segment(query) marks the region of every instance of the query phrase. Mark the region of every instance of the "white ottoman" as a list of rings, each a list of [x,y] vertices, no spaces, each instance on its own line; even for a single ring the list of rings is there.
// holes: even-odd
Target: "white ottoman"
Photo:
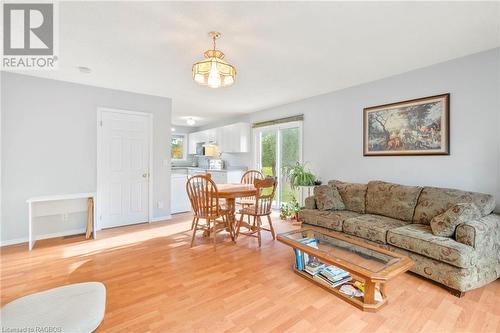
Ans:
[[[106,290],[104,284],[97,282],[89,282],[68,285],[28,295],[15,300],[5,305],[0,311],[0,315],[2,332],[66,332],[70,333],[83,332],[92,332],[98,327],[104,317],[106,297]]]

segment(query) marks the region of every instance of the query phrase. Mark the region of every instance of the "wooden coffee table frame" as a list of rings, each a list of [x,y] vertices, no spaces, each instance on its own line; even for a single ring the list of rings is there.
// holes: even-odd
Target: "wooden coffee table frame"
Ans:
[[[290,246],[294,249],[300,250],[318,258],[323,263],[336,266],[345,270],[350,273],[354,281],[358,280],[364,282],[365,286],[365,296],[357,298],[349,296],[340,292],[340,286],[336,287],[331,287],[328,283],[319,281],[314,279],[307,273],[296,269],[295,264],[293,267],[294,271],[299,275],[309,280],[330,292],[336,296],[364,311],[372,312],[376,312],[388,302],[385,288],[385,284],[391,279],[408,270],[413,266],[413,261],[409,258],[403,255],[386,250],[345,236],[339,233],[329,231],[325,231],[325,229],[312,227],[307,227],[302,229],[278,234],[277,239],[283,243]],[[301,243],[297,241],[286,237],[288,235],[309,230],[322,233],[323,234],[357,246],[394,257],[395,259],[393,263],[389,262],[385,268],[378,272],[373,272],[348,261],[328,255],[319,250]],[[375,291],[378,286],[383,299],[383,301],[375,302]]]

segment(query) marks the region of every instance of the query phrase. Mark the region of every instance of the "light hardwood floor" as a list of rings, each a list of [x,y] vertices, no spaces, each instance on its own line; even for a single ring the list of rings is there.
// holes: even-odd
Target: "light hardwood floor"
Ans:
[[[25,244],[1,248],[1,304],[30,293],[70,283],[89,281],[102,281],[107,287],[106,315],[97,332],[268,332],[390,332],[500,332],[500,280],[480,289],[468,293],[461,299],[454,297],[445,290],[424,279],[407,272],[388,283],[389,304],[376,314],[362,312],[292,272],[293,255],[290,248],[272,239],[269,233],[263,233],[262,248],[258,248],[256,239],[241,236],[234,246],[227,235],[215,253],[208,241],[199,236],[193,248],[189,248],[191,218],[190,214],[182,214],[169,221],[111,229],[99,232],[97,240],[85,241],[83,236],[38,241],[33,252],[29,253]],[[289,222],[281,222],[274,216],[276,232],[284,232],[292,228]]]

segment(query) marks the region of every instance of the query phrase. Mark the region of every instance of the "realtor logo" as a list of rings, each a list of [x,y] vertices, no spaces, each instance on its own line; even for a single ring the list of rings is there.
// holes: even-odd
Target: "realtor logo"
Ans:
[[[55,53],[55,3],[3,3],[3,52],[2,67],[5,69],[54,69],[57,61],[57,57]]]

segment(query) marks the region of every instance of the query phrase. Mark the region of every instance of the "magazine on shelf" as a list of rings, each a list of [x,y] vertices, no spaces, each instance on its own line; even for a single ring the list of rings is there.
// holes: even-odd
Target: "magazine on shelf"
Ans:
[[[313,275],[315,275],[321,272],[321,270],[326,266],[319,261],[315,260],[305,264],[305,271],[310,274]]]
[[[335,282],[333,282],[326,278],[322,275],[320,274],[316,274],[318,275],[314,275],[313,278],[326,283],[332,287],[336,287],[341,285],[352,280],[352,278],[351,276],[347,276],[340,280]]]
[[[332,282],[336,282],[343,279],[348,276],[350,276],[349,272],[346,271],[335,266],[326,266],[320,273],[320,274]]]

